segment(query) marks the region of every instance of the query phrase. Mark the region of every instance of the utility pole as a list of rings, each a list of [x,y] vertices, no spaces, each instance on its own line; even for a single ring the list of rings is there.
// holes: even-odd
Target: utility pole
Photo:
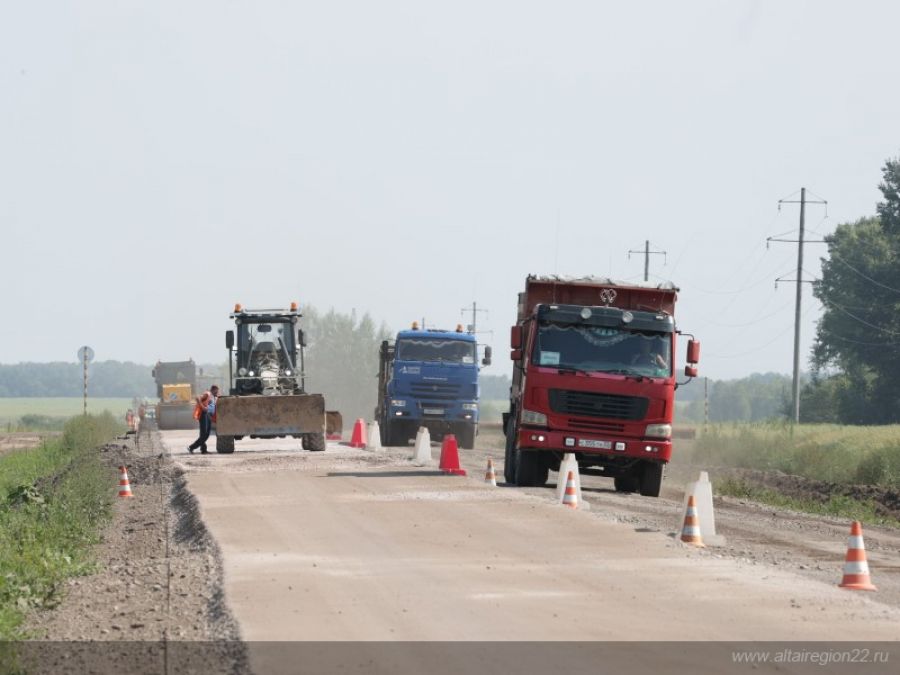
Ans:
[[[646,283],[649,279],[649,259],[651,254],[659,254],[663,255],[665,261],[666,251],[650,251],[650,244],[649,240],[645,240],[645,246],[643,251],[639,250],[628,250],[628,258],[630,258],[632,254],[644,253],[644,280]]]
[[[771,237],[767,238],[767,245],[773,241],[798,243],[798,248],[796,280],[776,279],[776,289],[778,281],[796,281],[795,320],[793,354],[792,400],[792,423],[799,424],[800,417],[800,391],[799,384],[800,362],[800,328],[802,293],[802,283],[813,283],[803,279],[803,248],[805,243],[825,243],[821,240],[804,242],[805,226],[805,211],[807,203],[811,203],[827,205],[827,200],[806,200],[806,188],[802,187],[800,191],[800,200],[781,199],[778,203],[779,211],[782,204],[791,203],[800,203],[799,236],[797,240],[780,239]]]
[[[704,377],[704,427],[708,427],[709,423],[709,382],[708,377]]]
[[[481,309],[477,309],[477,302],[473,300],[471,308],[462,308],[460,311],[462,316],[466,311],[471,311],[472,315],[472,322],[469,327],[469,332],[473,334],[477,334],[477,314],[480,312],[487,314],[489,310]]]

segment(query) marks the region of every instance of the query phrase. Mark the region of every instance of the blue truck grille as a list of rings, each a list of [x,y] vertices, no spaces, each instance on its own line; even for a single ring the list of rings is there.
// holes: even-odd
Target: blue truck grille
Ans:
[[[410,384],[410,389],[412,396],[416,398],[436,401],[441,400],[451,401],[459,399],[460,393],[461,385],[448,383],[439,383],[418,382]]]
[[[645,417],[649,404],[649,399],[642,397],[637,397],[568,390],[550,389],[549,394],[550,409],[558,413],[588,417],[628,420],[640,420]]]

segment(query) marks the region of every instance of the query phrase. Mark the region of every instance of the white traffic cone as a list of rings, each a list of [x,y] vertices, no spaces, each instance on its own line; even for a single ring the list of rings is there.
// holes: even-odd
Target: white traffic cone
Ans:
[[[426,427],[420,427],[417,433],[415,443],[415,451],[414,460],[419,463],[428,463],[432,461],[430,432]]]
[[[367,436],[366,449],[374,451],[382,449],[380,438],[380,427],[378,421],[373,421],[368,425]]]

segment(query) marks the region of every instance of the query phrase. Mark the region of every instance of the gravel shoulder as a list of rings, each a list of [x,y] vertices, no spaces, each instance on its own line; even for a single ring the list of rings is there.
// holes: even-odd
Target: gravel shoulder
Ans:
[[[725,545],[707,548],[701,555],[716,558],[730,558],[756,566],[770,566],[774,569],[790,570],[802,576],[832,585],[840,583],[850,525],[847,519],[803,513],[731,497],[715,497],[714,502],[717,533],[725,536]],[[696,479],[700,470],[708,469],[714,486],[719,477],[735,475],[733,470],[718,471],[715,467],[699,467],[682,463],[676,454],[673,464],[668,467],[661,496],[656,499],[615,492],[611,479],[592,476],[581,476],[584,498],[591,504],[594,517],[609,519],[629,525],[636,531],[654,531],[672,535],[681,528],[684,483]],[[874,583],[880,589],[873,596],[881,603],[900,609],[900,530],[888,527],[865,526],[864,533],[867,555]],[[465,451],[464,460],[475,466],[485,466],[488,457],[492,457],[500,480],[503,472],[503,435],[499,431],[490,430],[480,435],[475,450]],[[516,488],[531,494],[550,496],[554,494],[557,475],[551,472],[546,488]],[[779,482],[770,477],[770,488],[788,491],[785,478]]]
[[[245,649],[222,592],[221,553],[201,520],[196,501],[187,489],[184,476],[163,451],[158,432],[148,429],[100,448],[110,469],[110,490],[117,490],[118,465],[126,464],[134,497],[117,499],[112,523],[107,527],[96,550],[96,570],[91,575],[70,579],[58,607],[31,615],[27,629],[34,639],[19,646],[24,662],[35,658],[40,672],[115,672],[170,672],[202,665],[200,672],[247,673]],[[172,649],[177,643],[199,645],[190,649]],[[166,670],[153,669],[164,662]]]

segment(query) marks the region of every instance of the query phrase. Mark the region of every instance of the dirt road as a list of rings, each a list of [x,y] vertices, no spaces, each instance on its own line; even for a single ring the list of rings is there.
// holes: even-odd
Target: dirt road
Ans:
[[[590,511],[573,512],[555,504],[550,490],[491,489],[480,481],[481,458],[469,463],[470,478],[448,477],[409,462],[409,449],[392,449],[376,453],[330,444],[325,453],[300,452],[295,441],[248,441],[233,456],[185,454],[190,432],[165,432],[164,439],[199,502],[204,521],[223,552],[226,597],[245,640],[861,640],[900,640],[900,610],[878,602],[879,596],[848,592],[834,587],[843,554],[830,562],[830,584],[804,577],[782,567],[687,548],[668,535],[668,528],[636,527],[599,500]]]

